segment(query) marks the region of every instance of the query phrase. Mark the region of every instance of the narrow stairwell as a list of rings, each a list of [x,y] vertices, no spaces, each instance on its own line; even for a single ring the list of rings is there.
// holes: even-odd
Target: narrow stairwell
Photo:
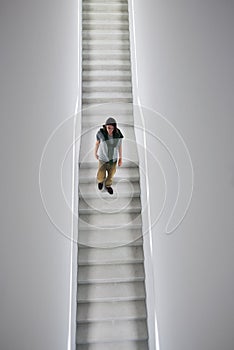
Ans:
[[[132,91],[128,12],[128,0],[83,0],[82,29],[82,131],[79,166],[79,196],[78,261],[77,318],[77,350],[148,350],[148,338],[143,245],[142,230],[139,167],[133,120]],[[110,115],[117,120],[118,126],[124,135],[123,144],[123,167],[118,167],[113,184],[114,193],[111,197],[105,190],[99,191],[97,187],[96,176],[98,164],[94,157],[94,146],[98,129],[103,125]]]

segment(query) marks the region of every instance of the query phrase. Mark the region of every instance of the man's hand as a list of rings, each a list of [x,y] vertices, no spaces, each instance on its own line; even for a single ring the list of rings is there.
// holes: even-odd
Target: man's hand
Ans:
[[[99,158],[97,153],[95,153],[95,157],[98,161]]]
[[[122,158],[119,158],[118,162],[118,166],[122,166]]]

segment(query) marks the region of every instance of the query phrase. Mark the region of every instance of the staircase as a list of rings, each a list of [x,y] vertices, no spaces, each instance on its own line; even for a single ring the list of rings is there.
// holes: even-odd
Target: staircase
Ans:
[[[82,133],[80,153],[79,186],[79,220],[78,265],[77,318],[77,350],[148,350],[148,340],[144,266],[140,192],[138,158],[133,123],[133,115],[128,13],[128,0],[83,0],[82,31],[83,45],[82,80]],[[94,157],[95,136],[98,130],[109,116],[113,116],[117,120],[118,126],[124,135],[123,144],[123,167],[118,167],[113,184],[114,193],[111,197],[105,190],[101,191],[97,189],[96,176],[98,164]]]

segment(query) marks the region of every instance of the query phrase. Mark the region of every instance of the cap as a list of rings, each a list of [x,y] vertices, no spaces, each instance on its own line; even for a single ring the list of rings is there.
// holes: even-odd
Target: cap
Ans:
[[[110,117],[106,120],[105,125],[112,125],[116,126],[116,124],[117,124],[115,119],[112,117]]]

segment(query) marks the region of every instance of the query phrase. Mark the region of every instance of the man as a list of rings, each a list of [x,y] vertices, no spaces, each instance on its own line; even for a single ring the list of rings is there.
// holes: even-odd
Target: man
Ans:
[[[95,153],[95,157],[99,160],[99,164],[97,173],[98,189],[102,191],[104,182],[105,182],[105,187],[109,194],[113,195],[113,190],[111,186],[112,185],[113,177],[116,171],[117,163],[118,161],[118,166],[122,166],[122,140],[123,136],[121,132],[117,127],[116,119],[109,117],[106,121],[105,125],[97,132],[96,136]],[[105,176],[107,172],[107,177]]]

